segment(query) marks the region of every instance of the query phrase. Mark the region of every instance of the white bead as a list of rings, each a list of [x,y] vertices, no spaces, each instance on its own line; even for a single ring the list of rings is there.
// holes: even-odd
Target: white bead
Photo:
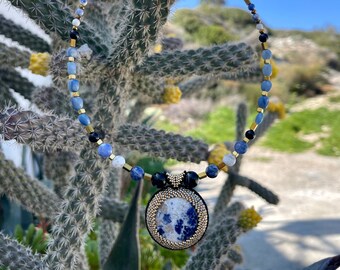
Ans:
[[[223,157],[223,161],[226,165],[230,167],[234,165],[236,162],[236,157],[232,154],[228,154]]]
[[[117,157],[116,155],[112,161],[112,166],[115,168],[123,168],[123,167],[126,162],[124,157],[123,156],[119,156],[119,154]]]
[[[256,29],[259,30],[264,30],[264,25],[259,23],[259,24],[256,25]]]
[[[72,24],[73,26],[78,27],[80,24],[80,20],[78,19],[73,19]]]

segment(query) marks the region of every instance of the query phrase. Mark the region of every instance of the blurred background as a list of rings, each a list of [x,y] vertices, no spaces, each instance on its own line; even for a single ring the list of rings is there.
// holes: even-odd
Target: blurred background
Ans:
[[[339,1],[334,0],[314,1],[272,1],[256,0],[255,5],[270,35],[269,46],[274,56],[273,88],[271,92],[271,99],[276,102],[282,102],[285,106],[280,118],[257,144],[253,146],[244,158],[241,173],[271,188],[280,198],[279,206],[272,206],[241,188],[236,189],[235,200],[241,200],[248,206],[254,206],[264,219],[256,229],[243,236],[238,243],[246,258],[238,270],[300,269],[318,260],[340,254],[340,107],[340,38]],[[247,81],[219,80],[174,105],[153,107],[145,110],[145,118],[156,128],[179,133],[201,139],[212,145],[226,141],[233,141],[235,137],[235,109],[240,102],[246,102],[249,109],[249,123],[255,117],[260,80]],[[164,36],[181,38],[185,49],[237,41],[257,43],[257,35],[252,21],[243,1],[232,0],[192,1],[184,0],[177,3],[172,13],[172,17],[164,29]],[[0,206],[0,225],[2,230],[19,235],[33,224],[44,229],[45,223],[2,196]],[[8,158],[48,185],[50,181],[42,176],[39,157],[26,146],[18,145],[13,142],[0,143]],[[188,256],[184,252],[172,253],[163,252],[157,253],[145,235],[141,232],[143,258],[149,258],[144,262],[143,269],[158,269],[171,257],[173,269],[179,269]],[[25,27],[47,41],[52,42],[39,27],[9,6],[6,1],[0,1],[0,14],[9,19],[16,18]],[[210,206],[214,205],[226,175],[221,175],[213,182],[203,183],[200,187],[200,193]],[[188,169],[188,165],[170,161],[157,160],[136,155],[136,159],[140,159],[140,164],[156,171],[161,167]],[[18,69],[22,75],[37,85],[47,85],[52,82],[49,76],[36,75],[27,70]],[[10,39],[0,34],[0,42],[24,50],[28,50]],[[13,92],[14,96],[23,107],[30,105],[20,94]],[[207,164],[190,164],[189,169],[198,170]],[[95,246],[88,245],[94,250],[88,251],[91,256],[96,256]],[[96,235],[91,235],[89,241],[96,241]]]

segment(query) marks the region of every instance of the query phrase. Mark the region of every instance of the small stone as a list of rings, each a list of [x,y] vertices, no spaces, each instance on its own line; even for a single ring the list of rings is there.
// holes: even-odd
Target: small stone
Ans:
[[[83,108],[83,99],[79,97],[72,97],[71,100],[72,105],[73,109],[77,111]]]
[[[73,30],[70,31],[70,37],[71,39],[75,39],[76,40],[80,38],[79,32],[73,29]]]
[[[98,133],[94,132],[93,132],[89,134],[89,138],[88,136],[90,142],[95,143],[100,139],[100,135]]]
[[[234,146],[235,151],[240,154],[245,154],[247,151],[248,146],[246,142],[242,141],[237,141]]]
[[[76,18],[72,20],[72,25],[76,27],[78,27],[80,24],[80,20]]]
[[[124,166],[126,162],[124,157],[119,155],[117,157],[116,155],[112,161],[112,166],[115,168],[123,168],[123,166]]]
[[[183,183],[185,186],[186,187],[191,189],[192,188],[196,187],[198,183],[199,177],[197,173],[193,171],[187,171],[184,177]]]
[[[74,62],[68,62],[67,65],[67,71],[69,75],[75,75],[77,70],[76,63]]]
[[[261,89],[262,91],[266,91],[269,92],[271,90],[272,86],[272,82],[268,80],[263,80],[265,81],[262,81],[261,85]]]
[[[255,119],[255,123],[258,125],[262,123],[264,115],[263,113],[258,113]]]
[[[259,40],[263,43],[267,41],[269,37],[268,34],[264,33],[263,33],[259,36]]]
[[[254,130],[247,130],[245,133],[245,137],[250,140],[252,140],[256,137],[255,132]]]
[[[72,57],[76,58],[78,57],[78,53],[76,48],[70,47],[69,47],[66,52],[67,57]]]
[[[103,158],[108,158],[112,153],[113,149],[111,145],[107,143],[102,143],[98,148],[98,154]]]
[[[90,125],[91,121],[88,115],[86,114],[80,114],[78,117],[79,122],[83,125],[86,126]]]
[[[80,8],[78,8],[75,10],[75,14],[80,17],[82,17],[84,14],[84,10]]]
[[[166,181],[166,173],[162,173],[156,172],[158,173],[153,174],[151,180],[152,185],[158,187],[156,188],[161,188],[165,187],[167,182]]]
[[[263,75],[266,76],[271,76],[272,74],[272,68],[271,64],[264,64],[263,68],[262,69]]]
[[[73,80],[69,80],[68,83],[68,89],[73,92],[77,92],[79,89],[79,81],[75,79],[71,79]]]
[[[216,178],[219,172],[219,171],[218,167],[214,164],[210,164],[206,169],[205,171],[208,177],[211,178]]]
[[[224,164],[225,164],[229,167],[234,166],[236,162],[236,157],[232,154],[228,154],[224,156],[223,159]]]
[[[258,104],[259,108],[266,109],[268,106],[269,102],[269,98],[266,96],[262,96],[258,98]]]
[[[137,166],[136,166],[131,169],[130,174],[131,178],[135,181],[139,181],[143,179],[144,178],[144,174],[145,174],[143,169],[141,167]]]
[[[272,52],[268,49],[266,49],[262,51],[262,58],[265,60],[271,59],[272,55]]]

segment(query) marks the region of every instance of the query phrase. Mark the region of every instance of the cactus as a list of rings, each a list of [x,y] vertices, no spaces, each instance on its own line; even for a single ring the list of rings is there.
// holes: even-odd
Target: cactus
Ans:
[[[10,0],[13,6],[18,7],[43,28],[53,41],[51,46],[38,37],[33,45],[34,35],[0,16],[0,32],[34,51],[52,53],[45,54],[46,66],[31,64],[32,69],[44,75],[48,72],[53,78],[52,86],[38,87],[20,75],[15,67],[28,68],[31,60],[42,60],[40,56],[0,44],[0,58],[5,64],[0,69],[0,135],[3,140],[13,140],[28,145],[35,151],[44,153],[44,177],[53,181],[54,190],[50,189],[17,167],[0,152],[0,191],[19,203],[38,216],[48,218],[52,225],[46,255],[39,256],[0,233],[0,265],[13,269],[88,269],[84,246],[87,234],[91,231],[95,219],[99,223],[100,245],[99,249],[101,269],[118,269],[118,265],[127,269],[136,269],[140,266],[139,247],[137,236],[139,222],[145,211],[137,206],[142,187],[140,182],[130,207],[122,199],[121,181],[126,176],[112,169],[109,163],[98,158],[95,148],[91,146],[68,106],[68,98],[66,93],[65,50],[75,1],[70,1],[70,6],[61,0],[47,1]],[[184,97],[214,84],[220,79],[245,79],[255,75],[256,53],[245,43],[226,44],[192,50],[182,50],[183,42],[177,38],[160,38],[174,0],[121,0],[89,3],[86,9],[87,15],[81,23],[79,56],[77,62],[82,85],[82,92],[87,111],[93,119],[94,127],[105,134],[105,140],[113,142],[116,152],[135,150],[151,156],[197,163],[208,160],[210,147],[203,141],[159,130],[140,124],[141,114],[146,107],[153,104],[162,104],[166,101],[177,101],[181,91]],[[236,185],[247,187],[271,203],[277,203],[278,199],[273,193],[256,182],[238,174],[241,160],[236,167],[229,170],[229,176],[218,200],[213,220],[205,238],[197,247],[197,251],[189,260],[185,269],[197,269],[203,265],[207,270],[216,267],[232,267],[242,261],[242,255],[234,246],[237,237],[246,231],[238,218],[244,207],[239,203],[232,204],[227,208]],[[12,97],[10,89],[17,91],[40,109],[21,109]],[[237,116],[237,139],[243,135],[246,118],[246,106],[240,105]],[[265,120],[265,126],[261,134],[277,119],[278,112],[274,110]],[[151,52],[158,41],[163,50],[156,54]],[[129,256],[129,260],[123,261],[123,255]],[[19,259],[9,261],[9,257]]]

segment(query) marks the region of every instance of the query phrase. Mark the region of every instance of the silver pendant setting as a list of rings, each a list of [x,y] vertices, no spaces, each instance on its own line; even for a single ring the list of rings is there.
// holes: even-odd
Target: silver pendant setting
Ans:
[[[194,190],[184,186],[183,184],[183,180],[186,174],[185,172],[179,175],[173,175],[167,174],[167,181],[168,185],[154,194],[147,206],[145,216],[146,222],[146,226],[152,238],[160,245],[168,249],[177,250],[186,249],[196,244],[203,236],[208,226],[209,218],[207,207],[202,197]]]

